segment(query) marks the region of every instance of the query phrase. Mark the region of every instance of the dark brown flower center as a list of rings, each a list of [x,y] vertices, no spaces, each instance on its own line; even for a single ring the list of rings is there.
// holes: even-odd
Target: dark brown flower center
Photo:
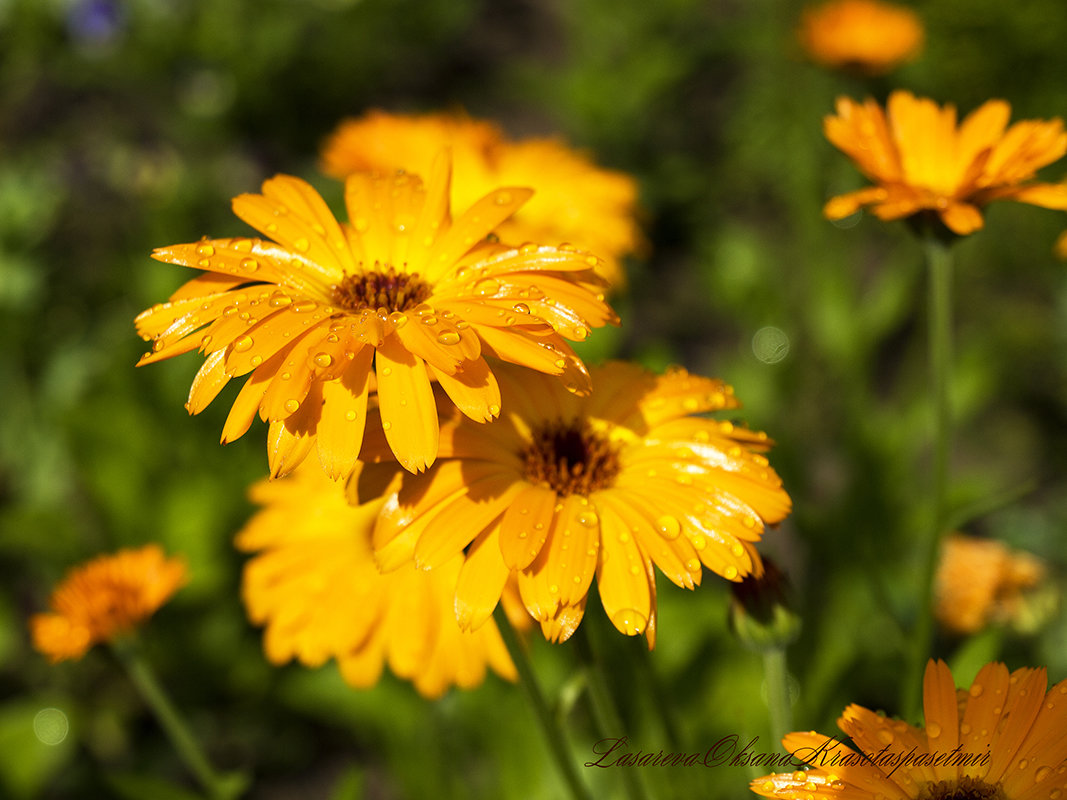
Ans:
[[[431,286],[416,273],[397,272],[390,264],[383,270],[377,261],[375,270],[352,274],[345,273],[341,283],[333,287],[334,303],[341,308],[354,311],[384,308],[391,312],[407,310],[425,301],[432,293]]]
[[[928,784],[923,790],[920,795],[921,800],[1004,800],[1004,794],[999,784],[991,784],[969,777],[964,777],[956,781],[944,781]]]
[[[556,423],[534,430],[531,443],[523,453],[525,477],[531,482],[547,486],[561,496],[576,494],[587,496],[594,491],[610,486],[620,469],[617,449],[606,438],[591,430],[588,425],[581,423]]]

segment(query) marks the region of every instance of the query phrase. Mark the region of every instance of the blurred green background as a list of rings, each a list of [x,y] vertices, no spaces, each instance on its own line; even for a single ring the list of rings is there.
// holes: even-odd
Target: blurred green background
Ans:
[[[50,666],[30,648],[26,625],[68,567],[98,553],[153,540],[189,559],[193,580],[146,628],[147,654],[219,767],[252,774],[251,798],[559,797],[562,790],[521,692],[496,678],[432,704],[389,676],[373,691],[348,690],[333,669],[270,668],[239,603],[240,558],[230,541],[250,512],[245,488],[266,472],[262,425],[224,449],[217,444],[233,390],[194,419],[181,407],[199,362],[192,355],[136,371],[144,345],[133,332],[132,318],[189,276],[147,257],[154,246],[246,233],[228,202],[278,171],[309,178],[336,208],[341,188],[316,171],[317,146],[339,120],[375,107],[404,112],[453,109],[496,120],[514,137],[557,134],[639,180],[650,252],[628,263],[631,291],[617,299],[623,328],[594,335],[584,351],[593,360],[614,355],[721,377],[735,386],[746,420],[779,442],[771,457],[794,500],[795,514],[765,544],[791,576],[805,628],[790,652],[796,727],[830,732],[849,701],[897,714],[898,683],[914,611],[915,549],[926,524],[925,278],[920,249],[905,227],[868,218],[835,227],[820,217],[825,198],[863,184],[853,167],[821,135],[821,121],[838,94],[883,96],[898,85],[969,110],[992,96],[1008,99],[1017,118],[1067,115],[1067,17],[1060,1],[930,0],[913,4],[928,28],[921,58],[876,83],[827,72],[804,61],[793,36],[801,4],[784,0],[210,0],[0,0],[0,741],[0,795],[15,798],[188,798],[193,785],[122,672],[102,648],[77,663]],[[989,210],[986,229],[957,246],[952,500],[971,532],[996,537],[1045,558],[1059,584],[1067,517],[1067,270],[1051,250],[1067,216],[1007,203]],[[759,658],[732,639],[726,625],[727,587],[710,576],[695,594],[660,581],[660,643],[648,661],[638,658],[642,643],[613,634],[592,599],[585,621],[612,661],[611,675],[633,748],[666,749],[659,709],[667,705],[694,751],[734,732],[771,750]],[[1038,629],[1025,635],[997,629],[967,640],[941,636],[934,654],[949,659],[962,683],[987,659],[1049,667],[1052,679],[1067,678],[1067,618],[1051,607]],[[595,739],[569,647],[534,641],[533,656],[546,685],[563,696],[577,761],[590,760]],[[652,787],[716,797],[743,797],[751,773],[725,768],[648,772]],[[66,714],[70,733],[56,746],[34,736],[33,718],[53,706]],[[598,797],[621,796],[619,771],[582,769]],[[657,674],[662,694],[654,698],[647,670]],[[1042,175],[1058,181],[1067,161]]]

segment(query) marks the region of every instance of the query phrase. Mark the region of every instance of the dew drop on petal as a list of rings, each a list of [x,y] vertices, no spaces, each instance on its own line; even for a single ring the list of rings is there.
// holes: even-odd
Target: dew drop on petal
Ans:
[[[530,314],[530,309],[528,305],[520,302],[514,305],[514,310],[522,314]]]
[[[253,337],[245,335],[234,341],[232,346],[234,351],[239,352],[244,352],[250,349],[253,345]]]
[[[437,340],[440,344],[447,345],[453,345],[457,344],[462,340],[459,334],[453,331],[445,331],[438,335]]]
[[[388,376],[392,374],[392,370],[391,367],[383,367],[381,370],[381,374],[384,376]]]
[[[725,568],[723,575],[726,579],[731,581],[737,578],[738,574],[738,570],[734,565],[730,565]]]
[[[796,782],[803,782],[807,779],[807,774],[803,771],[798,770],[791,774],[792,780]]]
[[[938,738],[942,731],[941,726],[935,722],[930,722],[926,727],[926,731],[928,738]]]
[[[494,203],[502,206],[512,202],[512,196],[510,192],[504,191],[498,191],[494,197]]]
[[[583,511],[578,514],[576,518],[579,523],[584,526],[589,528],[596,527],[599,521],[599,519],[596,513],[590,510],[586,511]]]
[[[490,415],[494,417],[499,415],[501,410],[499,405],[495,404],[490,404],[488,407],[488,411]],[[527,510],[523,510],[522,513],[526,513]]]
[[[245,270],[250,272],[258,269],[259,265],[258,261],[253,258],[245,258],[240,261],[240,267]]]
[[[643,632],[648,622],[647,618],[639,612],[633,609],[621,609],[612,616],[612,623],[619,631],[628,635],[637,635]]]
[[[490,278],[477,283],[474,288],[475,294],[482,296],[494,295],[500,288],[500,283],[496,280]]]
[[[978,697],[982,695],[984,688],[981,684],[976,683],[969,688],[969,693],[971,697]]]
[[[400,312],[394,312],[389,315],[388,319],[396,329],[402,328],[408,322],[408,317],[404,314]]]
[[[1050,775],[1052,771],[1052,768],[1048,766],[1043,766],[1036,770],[1035,775],[1035,782],[1040,782]]]
[[[300,405],[299,401],[295,399],[290,399],[284,402],[284,409],[290,413],[294,413],[299,409]]]
[[[297,239],[292,243],[295,249],[301,252],[306,252],[310,249],[310,244],[307,238],[302,237]]]
[[[321,368],[328,368],[333,362],[333,358],[330,354],[323,352],[318,352],[313,358],[314,363]]]
[[[677,538],[681,531],[681,524],[677,518],[669,515],[663,515],[657,521],[657,528],[661,535],[668,540],[672,540]]]
[[[355,421],[357,418],[357,413],[353,410],[348,410],[345,415],[345,419],[348,421]]]
[[[203,244],[198,246],[196,250],[197,254],[205,257],[209,257],[215,254],[215,249],[212,245],[208,244]]]
[[[386,421],[382,421],[382,428],[385,432],[390,430],[392,426],[391,422]]]
[[[894,741],[894,734],[887,728],[880,728],[877,732],[877,736],[882,743],[888,745]]]
[[[264,359],[259,354],[252,356],[249,360],[249,362],[252,367],[256,367],[260,365]]]

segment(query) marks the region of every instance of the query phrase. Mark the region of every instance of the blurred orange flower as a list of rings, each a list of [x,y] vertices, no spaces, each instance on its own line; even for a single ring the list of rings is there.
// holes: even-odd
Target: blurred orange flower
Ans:
[[[827,138],[854,161],[859,170],[878,185],[832,198],[823,209],[829,220],[841,219],[868,205],[881,220],[905,219],[921,213],[934,214],[955,234],[967,235],[983,227],[982,207],[995,200],[1011,200],[1067,211],[1067,184],[1031,183],[1037,170],[1067,153],[1067,134],[1060,119],[1019,121],[1008,127],[1010,104],[992,99],[970,114],[957,127],[955,106],[938,106],[933,100],[918,98],[906,91],[894,91],[889,98],[886,112],[872,99],[860,104],[848,98],[838,98],[836,115],[825,117],[824,128]]]
[[[256,554],[245,566],[242,592],[250,620],[265,627],[264,646],[269,661],[279,665],[293,658],[312,668],[334,657],[345,681],[358,688],[375,685],[386,662],[399,677],[412,681],[419,693],[437,698],[453,685],[468,689],[482,683],[487,666],[511,681],[518,678],[493,620],[473,633],[461,631],[454,614],[453,597],[462,561],[461,554],[427,572],[412,565],[381,575],[372,556],[370,537],[384,498],[356,507],[346,503],[344,490],[316,468],[305,465],[283,480],[258,482],[251,490],[251,498],[263,507],[238,534],[237,547]],[[508,605],[517,622],[528,627],[530,619],[513,599]]]
[[[427,186],[416,176],[402,174],[387,178],[360,174],[347,179],[345,197],[350,223],[339,223],[316,191],[299,178],[279,175],[263,184],[263,195],[244,194],[233,200],[234,213],[275,241],[248,238],[214,239],[157,249],[155,259],[204,270],[169,299],[137,316],[137,331],[154,346],[139,362],[145,365],[199,348],[207,357],[193,383],[187,404],[190,414],[202,411],[232,378],[250,375],[233,404],[222,434],[223,443],[244,435],[257,415],[269,422],[268,451],[272,476],[284,475],[316,446],[325,472],[337,479],[352,471],[361,445],[369,396],[375,389],[393,454],[406,469],[418,472],[434,462],[438,445],[438,416],[431,384],[437,382],[450,400],[474,420],[487,421],[500,414],[499,391],[486,354],[561,377],[574,392],[588,389],[588,372],[564,339],[585,340],[591,328],[618,321],[604,300],[602,280],[593,273],[599,259],[570,247],[525,246],[513,250],[486,238],[531,196],[530,190],[501,188],[486,195],[453,222],[449,210],[450,161],[443,156],[436,161]]]
[[[828,67],[854,70],[870,74],[882,74],[915,57],[922,48],[924,37],[923,27],[917,15],[907,8],[874,0],[835,0],[807,8],[803,13],[797,37],[811,60]]]
[[[113,555],[100,556],[72,570],[54,590],[50,602],[53,612],[34,615],[29,621],[34,647],[53,662],[81,658],[94,644],[113,641],[148,618],[171,597],[186,581],[186,567],[183,560],[166,557],[159,545],[151,544],[139,549],[125,549]]]
[[[568,241],[603,258],[597,269],[615,288],[626,285],[620,259],[642,247],[642,240],[636,221],[637,183],[626,174],[597,167],[588,157],[555,138],[538,138],[510,141],[496,125],[459,114],[409,115],[370,111],[361,118],[344,120],[322,146],[323,171],[340,179],[359,171],[393,172],[399,168],[424,173],[441,146],[452,147],[457,175],[452,187],[454,204],[464,208],[499,185],[526,186],[535,190],[531,201],[495,229],[502,241],[517,245],[528,241],[555,244]]]
[[[616,361],[592,371],[594,390],[588,398],[575,397],[541,376],[512,368],[499,370],[505,413],[493,425],[477,426],[454,414],[442,427],[441,462],[421,476],[407,476],[377,521],[374,547],[383,570],[414,562],[422,568],[436,568],[466,551],[456,590],[456,611],[463,628],[475,629],[489,618],[511,576],[517,574],[521,598],[549,641],[567,640],[581,622],[594,574],[602,606],[616,628],[627,635],[646,634],[651,648],[657,623],[654,563],[674,584],[691,589],[700,583],[704,566],[732,582],[763,570],[755,545],[767,524],[779,523],[790,511],[790,500],[763,454],[771,445],[765,434],[696,415],[739,406],[729,385],[675,369],[657,376],[636,365]],[[383,453],[383,442],[369,433],[365,457]]]
[[[936,617],[945,628],[956,633],[975,633],[992,622],[1012,622],[1019,619],[1024,607],[1026,591],[1035,588],[1044,578],[1046,571],[1042,561],[1028,553],[1011,550],[999,541],[978,539],[957,534],[945,539],[936,579]]]
[[[811,732],[787,734],[782,743],[797,761],[797,771],[767,775],[749,784],[754,793],[776,800],[867,800],[880,797],[895,800],[1046,800],[1061,797],[1067,785],[1067,680],[1047,691],[1046,669],[1022,668],[1010,673],[1003,663],[989,663],[982,668],[968,690],[957,690],[951,673],[944,661],[930,661],[923,680],[925,729],[890,719],[855,704],[847,707],[837,723],[857,749],[842,743],[838,737]],[[814,763],[811,769],[798,763],[807,760]]]

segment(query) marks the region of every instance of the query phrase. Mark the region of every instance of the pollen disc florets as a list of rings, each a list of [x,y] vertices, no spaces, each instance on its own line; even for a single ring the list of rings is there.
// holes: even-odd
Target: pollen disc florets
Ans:
[[[404,311],[425,301],[432,293],[432,288],[415,273],[397,272],[393,266],[388,264],[383,271],[381,263],[375,262],[375,270],[351,274],[345,273],[341,283],[333,287],[335,304],[351,311],[385,308],[389,311]]]
[[[525,478],[532,482],[546,485],[561,496],[576,494],[587,496],[594,491],[611,486],[620,468],[617,449],[603,436],[591,430],[588,424],[581,422],[558,422],[533,430],[531,443],[523,453]]]

